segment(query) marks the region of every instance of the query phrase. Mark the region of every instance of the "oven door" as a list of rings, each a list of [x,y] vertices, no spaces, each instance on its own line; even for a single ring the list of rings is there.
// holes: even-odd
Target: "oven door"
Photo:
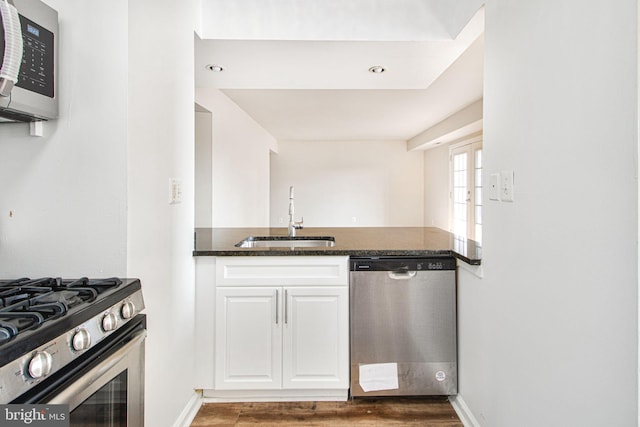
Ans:
[[[94,354],[80,366],[70,367],[68,374],[47,386],[47,390],[42,391],[23,403],[64,404],[69,405],[70,417],[70,426],[140,426],[144,425],[144,369],[146,326],[146,315],[138,315],[127,326],[124,334],[119,330],[109,338],[111,342],[106,344],[99,354]]]

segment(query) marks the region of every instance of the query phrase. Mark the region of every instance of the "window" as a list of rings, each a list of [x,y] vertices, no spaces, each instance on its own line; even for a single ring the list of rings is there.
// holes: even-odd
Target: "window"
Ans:
[[[478,242],[482,242],[482,141],[478,139],[459,144],[451,147],[450,152],[451,189],[450,194],[450,228],[452,233],[469,238]]]

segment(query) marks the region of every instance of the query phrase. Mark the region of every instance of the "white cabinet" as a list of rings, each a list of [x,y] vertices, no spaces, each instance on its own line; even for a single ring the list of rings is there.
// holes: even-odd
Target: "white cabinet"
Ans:
[[[215,390],[270,390],[349,389],[348,286],[348,257],[296,257],[219,257],[216,261],[216,317]]]
[[[349,294],[347,286],[339,287],[299,287],[285,288],[285,318],[283,338],[283,388],[349,388],[349,375],[348,298]]]
[[[278,317],[280,317],[278,303],[280,297],[277,289],[248,287],[217,287],[216,292],[216,389],[267,389],[280,388],[281,384],[282,330]]]

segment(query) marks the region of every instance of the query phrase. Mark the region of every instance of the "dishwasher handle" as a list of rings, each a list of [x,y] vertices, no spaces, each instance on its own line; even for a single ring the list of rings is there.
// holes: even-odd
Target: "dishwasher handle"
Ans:
[[[396,271],[388,271],[388,275],[390,279],[397,280],[409,280],[415,277],[417,273],[417,271],[400,270]]]

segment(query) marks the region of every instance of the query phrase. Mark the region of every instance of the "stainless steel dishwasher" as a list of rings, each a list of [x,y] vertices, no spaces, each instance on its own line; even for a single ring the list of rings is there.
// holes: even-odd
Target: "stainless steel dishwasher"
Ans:
[[[350,263],[350,340],[351,396],[396,396],[453,395],[457,393],[456,273],[456,259],[449,257],[415,258],[381,257],[377,258],[352,258]]]

